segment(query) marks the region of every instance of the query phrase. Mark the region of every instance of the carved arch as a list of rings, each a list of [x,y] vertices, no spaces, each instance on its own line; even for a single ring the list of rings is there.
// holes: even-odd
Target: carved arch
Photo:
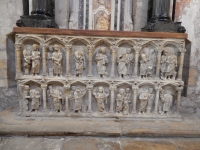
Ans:
[[[132,46],[136,45],[136,43],[135,42],[131,40],[127,40],[123,39],[123,40],[118,41],[116,45],[119,47],[123,44],[128,44]]]
[[[132,84],[128,82],[121,82],[115,85],[118,87],[125,84],[129,86],[132,86]]]
[[[18,41],[21,46],[24,42],[25,42],[29,40],[31,40],[37,42],[40,46],[42,44],[44,40],[40,38],[33,36],[26,36],[20,39],[18,40],[20,41]]]
[[[49,39],[44,42],[48,45],[49,45],[53,43],[54,42],[59,42],[57,43],[61,44],[64,48],[66,44],[64,41],[65,40],[62,40],[56,37],[53,37]]]
[[[143,82],[139,84],[139,87],[141,87],[145,85],[149,85],[153,87],[154,88],[155,87],[155,83],[153,82]]]
[[[95,82],[93,85],[95,86],[99,84],[104,84],[108,85],[109,88],[110,84],[108,82],[104,81],[97,81],[99,82]]]
[[[168,41],[166,42],[162,45],[163,49],[168,45],[172,45],[175,46],[180,52],[181,47],[182,48],[180,44],[180,43],[173,41]]]
[[[80,84],[85,86],[87,85],[83,82],[79,81],[73,81],[75,82],[71,82],[70,85],[76,84]]]
[[[22,84],[26,85],[32,83],[33,83],[39,86],[40,88],[41,84],[40,81],[30,80],[25,80]]]
[[[74,38],[70,40],[69,41],[69,45],[72,45],[76,42],[80,42],[87,46],[87,44],[88,46],[90,42],[87,40],[83,38]]]
[[[156,51],[160,50],[158,48],[159,46],[153,41],[149,41],[147,42],[144,44],[143,44],[141,49],[139,50],[141,51],[148,45],[150,45],[154,47]]]
[[[54,83],[59,84],[60,84],[64,86],[66,84],[62,81],[57,81],[51,80],[47,82],[47,85],[56,84]]]

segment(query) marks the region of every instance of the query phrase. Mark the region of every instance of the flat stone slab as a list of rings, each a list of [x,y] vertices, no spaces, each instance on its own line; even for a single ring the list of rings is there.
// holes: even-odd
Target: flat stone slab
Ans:
[[[6,136],[88,136],[103,137],[121,137],[125,136],[132,137],[189,137],[196,138],[200,137],[200,120],[198,116],[192,115],[194,116],[189,115],[189,117],[185,116],[180,119],[176,120],[162,119],[140,119],[142,118],[135,119],[123,118],[125,119],[117,118],[79,118],[65,117],[67,118],[59,117],[23,117],[18,116],[18,106],[16,106],[0,112],[0,131],[1,135]]]
[[[13,137],[11,138],[1,138],[0,147],[1,150],[199,150],[200,146],[200,139],[171,139],[173,138],[165,139],[160,139],[154,138],[156,139],[142,138],[94,138],[82,137],[76,138],[72,137],[62,138],[35,138],[17,137]]]

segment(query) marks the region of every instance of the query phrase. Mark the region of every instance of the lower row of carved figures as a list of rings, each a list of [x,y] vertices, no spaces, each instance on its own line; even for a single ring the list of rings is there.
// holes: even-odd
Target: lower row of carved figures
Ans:
[[[42,101],[41,95],[39,90],[34,89],[30,90],[28,85],[24,85],[23,96],[23,101],[21,106],[21,110],[25,112],[37,112],[39,109],[41,105],[41,99]],[[130,109],[130,105],[133,105],[131,101],[131,96],[132,96],[130,88],[120,88],[117,94],[116,99],[116,107],[115,109],[117,114],[125,115],[129,115]],[[140,93],[138,97],[139,107],[138,106],[139,114],[143,114],[147,113],[150,114],[153,107],[154,101],[155,99],[154,92],[153,88],[144,88],[142,93]],[[66,96],[66,103],[70,103],[68,101],[74,101],[73,112],[76,113],[81,113],[81,112],[83,105],[83,98],[86,94],[86,90],[87,89],[74,86],[72,86],[71,89],[70,93]],[[64,100],[62,92],[61,93],[58,87],[54,88],[50,84],[49,89],[47,93],[48,93],[49,100],[51,104],[54,111],[58,113],[60,112],[62,113],[63,108]],[[106,105],[108,105],[108,101],[109,93],[105,91],[105,87],[99,86],[92,93],[95,98],[97,102],[98,112],[101,115],[106,114]],[[170,112],[173,102],[173,96],[170,91],[162,89],[160,93],[160,97],[158,109],[158,113],[161,114],[167,114]],[[30,109],[29,107],[29,103],[31,103]]]
[[[156,62],[156,56],[152,54],[156,51],[154,49],[150,49],[150,51],[148,55],[144,53],[143,52],[140,56],[140,77],[145,79],[148,78],[152,78],[153,71],[156,66],[156,63],[161,63],[161,70],[160,68],[161,75],[161,79],[171,79],[175,80],[177,72],[176,70],[177,64],[177,56],[165,49],[161,58],[161,62]],[[41,56],[38,45],[34,44],[33,46],[33,50],[32,52],[26,49],[23,51],[24,61],[25,75],[29,75],[30,69],[33,75],[38,75],[40,72],[40,66]],[[50,63],[49,74],[51,76],[55,75],[56,76],[62,76],[62,63],[63,55],[61,51],[59,50],[61,49],[59,45],[54,45],[54,47],[50,49],[50,51],[47,55],[47,59]],[[117,57],[117,68],[118,74],[120,78],[126,78],[130,77],[131,73],[131,66],[133,65],[133,61],[134,57],[133,56],[131,48],[127,48],[125,52]],[[106,47],[101,47],[99,51],[96,55],[95,58],[97,69],[98,74],[100,78],[104,78],[108,76],[107,67],[108,67],[109,59],[107,55],[106,54]],[[75,52],[74,57],[75,62],[74,75],[76,77],[80,77],[84,74],[83,73],[86,68],[86,58],[83,49],[80,48]],[[53,51],[54,48],[54,53]]]

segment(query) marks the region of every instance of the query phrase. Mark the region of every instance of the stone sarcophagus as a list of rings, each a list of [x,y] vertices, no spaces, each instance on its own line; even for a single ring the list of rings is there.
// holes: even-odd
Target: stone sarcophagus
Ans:
[[[72,116],[81,117],[126,117],[130,118],[139,117],[153,117],[157,118],[168,117],[179,117],[179,110],[181,94],[184,84],[182,80],[182,76],[185,48],[185,42],[186,34],[158,33],[113,32],[109,31],[95,31],[48,29],[14,28],[15,36],[16,70],[16,79],[18,84],[20,111],[20,116],[39,116],[68,117]]]

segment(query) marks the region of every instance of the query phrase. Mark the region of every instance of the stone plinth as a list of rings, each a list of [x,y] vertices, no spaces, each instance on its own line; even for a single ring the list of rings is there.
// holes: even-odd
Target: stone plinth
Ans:
[[[16,40],[16,79],[18,84],[20,111],[19,115],[23,116],[46,117],[67,117],[96,118],[111,118],[115,117],[124,118],[176,118],[180,117],[179,111],[181,92],[183,88],[182,74],[185,49],[185,42],[186,34],[154,33],[115,32],[107,31],[90,31],[70,30],[48,29],[14,28]]]

